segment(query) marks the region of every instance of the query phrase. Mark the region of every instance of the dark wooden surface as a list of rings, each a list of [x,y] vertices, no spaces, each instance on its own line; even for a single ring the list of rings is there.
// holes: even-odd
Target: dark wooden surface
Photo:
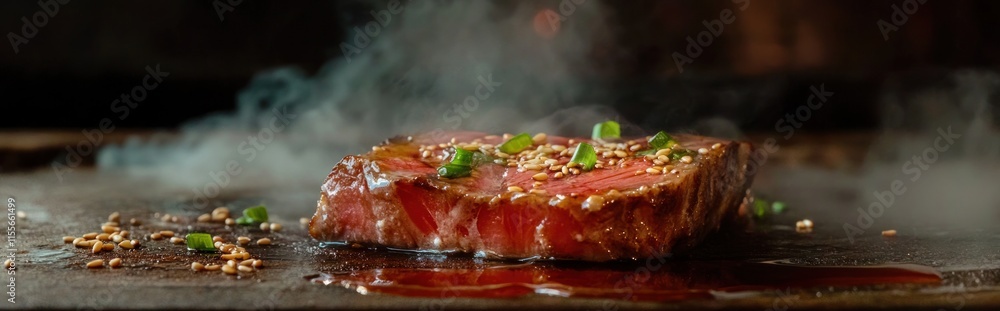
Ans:
[[[623,309],[728,309],[765,310],[779,306],[780,297],[770,291],[715,299],[660,303],[554,297],[535,295],[512,299],[474,299],[447,297],[415,298],[376,294],[363,295],[341,286],[312,284],[303,277],[317,273],[377,268],[388,263],[406,266],[462,265],[476,259],[417,255],[382,254],[377,251],[321,248],[305,234],[297,219],[312,216],[319,187],[265,188],[227,188],[212,206],[201,209],[190,207],[190,190],[163,184],[149,178],[81,167],[60,181],[49,169],[0,174],[0,199],[14,197],[27,218],[16,221],[17,276],[16,289],[17,309],[83,309],[106,310],[131,309],[389,309],[457,310],[476,309],[573,309],[600,310],[608,306]],[[906,263],[926,265],[938,269],[944,277],[942,284],[913,286],[901,285],[848,288],[816,287],[787,289],[794,298],[790,310],[870,309],[875,308],[907,310],[988,310],[1000,307],[1000,231],[995,227],[899,227],[900,236],[888,240],[871,231],[851,244],[842,231],[839,218],[831,215],[847,214],[854,208],[836,198],[840,185],[816,181],[790,184],[776,181],[803,175],[831,174],[831,165],[809,165],[775,161],[760,173],[758,189],[789,202],[792,208],[786,213],[759,225],[750,233],[714,238],[696,250],[673,260],[686,261],[735,260],[755,261],[785,259],[802,265],[836,265],[843,266]],[[264,270],[235,277],[215,272],[194,272],[189,269],[191,261],[211,262],[206,255],[188,253],[184,248],[165,241],[147,241],[141,249],[94,254],[62,243],[62,236],[95,232],[111,211],[121,212],[123,219],[138,218],[145,224],[130,229],[137,236],[158,230],[190,231],[205,230],[227,236],[273,237],[274,246],[249,246],[249,251],[266,262]],[[230,206],[235,210],[266,201],[274,219],[286,226],[282,233],[265,233],[255,229],[227,229],[222,226],[198,224],[193,219],[218,204]],[[92,259],[120,257],[125,261],[121,269],[85,269],[84,264]],[[818,223],[812,234],[796,234],[791,226],[805,216]],[[179,223],[161,222],[155,215],[165,213],[180,216]],[[784,153],[774,159],[793,156]],[[4,310],[12,306],[1,301]]]

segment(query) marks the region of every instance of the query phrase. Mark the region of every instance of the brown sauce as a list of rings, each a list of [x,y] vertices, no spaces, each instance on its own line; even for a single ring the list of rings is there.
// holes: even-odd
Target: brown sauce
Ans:
[[[615,263],[607,264],[554,262],[500,263],[458,268],[408,267],[378,268],[316,274],[306,277],[309,281],[320,284],[346,287],[362,294],[377,293],[433,298],[465,297],[476,298],[509,298],[530,295],[601,298],[642,301],[673,301],[714,297],[721,293],[747,292],[806,287],[846,287],[891,284],[939,284],[942,279],[940,273],[930,267],[911,264],[902,264],[871,266],[804,266],[772,261],[766,262],[712,261],[664,261],[650,260],[643,262]]]

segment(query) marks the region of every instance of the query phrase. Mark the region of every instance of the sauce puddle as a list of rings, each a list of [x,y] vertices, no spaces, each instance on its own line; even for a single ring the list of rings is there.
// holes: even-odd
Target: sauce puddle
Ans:
[[[801,266],[778,261],[760,262],[717,261],[703,262],[667,262],[647,261],[644,266],[640,261],[632,266],[541,262],[468,268],[382,268],[306,276],[307,280],[318,284],[340,286],[365,294],[374,292],[406,296],[438,298],[462,297],[475,298],[509,298],[533,294],[566,297],[604,298],[641,301],[674,301],[699,298],[713,298],[720,294],[800,287],[824,286],[843,287],[888,284],[939,284],[942,279],[940,273],[931,267],[911,264],[902,264],[871,266]]]

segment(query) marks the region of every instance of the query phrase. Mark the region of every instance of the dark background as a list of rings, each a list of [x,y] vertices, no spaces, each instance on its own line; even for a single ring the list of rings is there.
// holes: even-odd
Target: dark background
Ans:
[[[684,74],[677,72],[671,53],[685,49],[686,39],[704,29],[702,20],[714,18],[721,9],[734,6],[728,1],[605,1],[616,30],[614,45],[597,47],[589,54],[600,70],[587,72],[595,88],[606,89],[613,97],[601,99],[628,117],[643,118],[652,103],[676,102],[691,116],[707,115],[725,108],[726,96],[751,97],[759,121],[741,124],[750,129],[767,129],[783,114],[804,102],[810,85],[824,83],[837,89],[837,103],[806,126],[816,130],[845,130],[870,129],[879,126],[879,93],[887,81],[913,81],[916,86],[947,83],[947,74],[963,68],[996,69],[1000,63],[1000,1],[926,1],[886,42],[876,24],[879,19],[890,21],[894,5],[901,6],[904,1],[778,1],[752,0],[752,5],[694,64],[686,65]],[[16,55],[6,39],[0,50],[0,87],[2,106],[0,128],[17,129],[58,128],[95,128],[98,120],[112,115],[109,104],[141,81],[147,65],[159,64],[172,75],[117,126],[131,128],[167,128],[209,113],[233,109],[236,94],[259,71],[284,66],[296,66],[311,73],[331,59],[343,56],[338,46],[351,28],[370,19],[368,10],[385,4],[353,1],[243,1],[220,20],[212,1],[73,1],[63,6]],[[36,1],[5,1],[0,4],[0,31],[20,33],[23,18],[41,10]],[[558,9],[559,1],[532,1],[519,4]],[[738,90],[714,95],[715,89]],[[770,88],[766,94],[753,91]]]

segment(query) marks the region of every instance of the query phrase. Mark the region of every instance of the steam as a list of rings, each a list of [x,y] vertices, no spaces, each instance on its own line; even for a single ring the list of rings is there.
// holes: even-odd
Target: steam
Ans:
[[[360,52],[330,61],[314,77],[292,68],[281,68],[261,73],[238,95],[236,112],[210,116],[182,127],[179,137],[165,136],[145,141],[135,140],[103,149],[98,158],[99,167],[124,170],[185,187],[212,192],[211,183],[223,189],[232,185],[260,185],[303,186],[313,192],[335,163],[347,154],[365,152],[370,146],[396,135],[443,129],[462,129],[496,132],[519,130],[558,132],[577,126],[579,119],[595,122],[615,115],[596,106],[574,108],[575,114],[557,112],[580,103],[581,87],[577,77],[586,77],[591,67],[586,59],[596,43],[610,40],[598,2],[589,0],[560,11],[559,34],[550,40],[536,34],[531,20],[544,7],[531,3],[500,3],[489,1],[403,1],[404,10],[394,15]],[[355,45],[356,34],[352,25],[344,43]],[[288,125],[274,121],[284,110]],[[233,162],[239,167],[238,173],[226,172]],[[374,4],[374,11],[386,10],[385,4]],[[483,84],[492,84],[485,98]]]
[[[892,180],[899,179],[906,183],[907,193],[897,196],[892,208],[887,210],[883,220],[876,220],[876,227],[908,226],[960,225],[971,228],[992,228],[1000,216],[1000,192],[996,191],[996,185],[1000,183],[1000,135],[997,131],[994,110],[1000,85],[1000,75],[991,71],[963,70],[955,73],[941,81],[924,81],[890,80],[885,89],[883,101],[885,131],[872,145],[859,184],[861,201],[875,201],[873,189],[886,189]],[[937,140],[941,132],[949,129],[961,137],[945,151],[927,151],[937,143],[942,146],[947,142]],[[932,154],[939,155],[918,175],[914,170],[920,169],[913,164],[905,171],[907,162],[912,162],[917,156],[923,162]]]

